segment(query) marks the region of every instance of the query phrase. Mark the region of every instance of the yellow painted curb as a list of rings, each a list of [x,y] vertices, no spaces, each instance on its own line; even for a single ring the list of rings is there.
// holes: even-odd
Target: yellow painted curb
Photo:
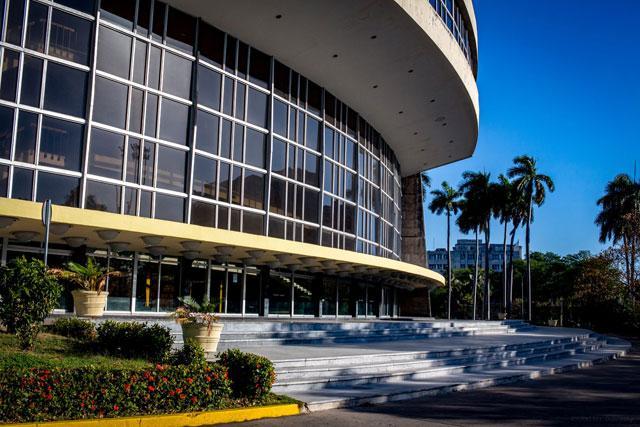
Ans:
[[[114,418],[106,418],[86,420],[38,422],[34,423],[8,424],[0,424],[4,427],[56,427],[60,426],[71,427],[193,427],[216,424],[239,422],[267,418],[281,417],[301,414],[297,404],[283,404],[258,407],[230,409],[212,411],[161,415]]]

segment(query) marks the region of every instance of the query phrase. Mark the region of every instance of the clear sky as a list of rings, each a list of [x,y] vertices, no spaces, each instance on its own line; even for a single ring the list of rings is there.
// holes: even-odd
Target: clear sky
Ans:
[[[619,0],[611,4],[598,0],[475,0],[479,37],[479,57],[480,127],[478,145],[472,158],[431,170],[432,186],[439,186],[443,179],[457,185],[464,170],[484,170],[491,173],[493,179],[507,170],[516,154],[529,154],[537,159],[541,172],[552,175],[557,189],[536,212],[532,232],[532,250],[556,252],[563,255],[585,249],[597,253],[605,247],[598,242],[598,231],[593,222],[597,212],[596,200],[601,196],[607,182],[620,172],[633,173],[635,159],[640,173],[640,34],[638,24],[640,16],[640,0]],[[446,219],[427,212],[426,217],[427,249],[446,246]],[[492,242],[502,242],[502,230],[497,221],[492,231]],[[452,241],[462,236],[456,229]],[[524,233],[520,233],[520,242],[524,244]]]

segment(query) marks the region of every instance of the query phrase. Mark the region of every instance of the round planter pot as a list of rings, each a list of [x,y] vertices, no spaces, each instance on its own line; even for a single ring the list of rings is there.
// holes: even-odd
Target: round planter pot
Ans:
[[[108,292],[102,292],[98,294],[96,291],[78,290],[73,290],[72,294],[74,302],[75,311],[77,316],[98,317],[102,316],[106,305]]]
[[[552,327],[556,327],[558,324],[558,320],[556,319],[549,319],[548,322],[548,326]]]
[[[194,338],[203,348],[206,353],[216,352],[220,337],[223,327],[223,323],[213,323],[209,329],[206,325],[183,323],[182,325],[183,339]]]

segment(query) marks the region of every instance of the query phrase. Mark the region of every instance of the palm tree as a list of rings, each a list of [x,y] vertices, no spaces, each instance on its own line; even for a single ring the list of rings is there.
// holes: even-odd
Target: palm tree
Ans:
[[[80,288],[89,291],[94,291],[100,294],[105,287],[108,277],[123,277],[125,273],[118,271],[111,271],[94,262],[93,258],[88,256],[86,266],[72,261],[67,263],[66,270],[62,269],[50,269],[57,277],[68,280],[76,285]]]
[[[517,231],[522,224],[526,216],[527,208],[526,203],[521,193],[518,192],[516,187],[512,185],[511,192],[511,220],[512,228],[510,232],[509,231],[510,237],[509,258],[508,265],[508,282],[509,294],[507,306],[507,313],[510,313],[513,300],[513,291],[514,269],[513,257],[514,253],[515,237]]]
[[[626,174],[620,174],[607,184],[605,191],[605,195],[596,202],[602,209],[596,218],[595,222],[600,228],[599,240],[603,243],[609,240],[616,244],[622,241],[624,255],[625,269],[628,284],[632,285],[635,274],[636,253],[635,249],[636,245],[632,223],[629,219],[640,210],[640,184],[636,183]]]
[[[480,222],[473,210],[474,208],[473,204],[467,199],[465,198],[459,202],[460,215],[455,222],[462,233],[467,234],[474,231],[475,239],[475,256],[473,280],[473,290],[472,294],[473,304],[473,320],[476,320],[477,316],[477,294],[479,271],[479,232]]]
[[[440,215],[446,212],[447,220],[447,252],[448,298],[448,319],[451,319],[452,278],[451,263],[451,245],[450,241],[451,217],[452,214],[457,214],[460,194],[456,189],[452,187],[444,180],[441,185],[441,189],[431,191],[433,198],[429,206],[429,210],[433,213]]]
[[[527,275],[528,297],[528,320],[532,321],[532,294],[531,273],[530,250],[530,228],[533,211],[533,205],[540,206],[545,202],[547,188],[551,193],[556,189],[552,179],[547,175],[538,173],[536,160],[530,156],[524,155],[513,158],[514,166],[508,170],[508,177],[514,180],[514,184],[518,190],[523,194],[527,204],[527,210],[525,218],[526,222],[526,234],[525,238],[526,252]]]
[[[502,260],[503,282],[503,306],[502,304],[503,313],[506,313],[507,307],[507,286],[508,282],[507,277],[508,273],[507,268],[507,242],[508,226],[512,218],[512,199],[513,187],[506,175],[500,174],[496,186],[496,194],[497,198],[496,202],[495,211],[496,216],[504,226],[503,233],[503,253]]]

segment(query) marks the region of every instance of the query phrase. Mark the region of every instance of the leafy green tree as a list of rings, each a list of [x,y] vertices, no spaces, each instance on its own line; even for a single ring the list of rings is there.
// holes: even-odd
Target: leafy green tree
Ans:
[[[479,232],[482,221],[477,216],[472,202],[465,197],[459,202],[460,214],[457,219],[456,223],[461,232],[465,234],[474,233],[475,241],[475,253],[472,295],[472,317],[475,321],[477,317],[477,292],[479,276]]]
[[[441,185],[441,189],[431,191],[433,198],[429,205],[429,210],[433,213],[440,215],[446,212],[447,220],[447,277],[448,291],[447,318],[451,319],[452,272],[451,269],[451,216],[457,214],[459,206],[460,193],[456,189],[452,187],[444,180]]]
[[[20,347],[24,350],[31,350],[41,326],[45,319],[55,307],[61,292],[61,288],[55,276],[49,271],[42,261],[35,259],[27,259],[23,256],[10,262],[7,266],[0,269],[0,320],[6,327],[9,332],[16,334]]]
[[[513,158],[514,166],[509,169],[508,173],[508,177],[514,180],[514,184],[523,197],[527,201],[526,226],[526,234],[525,241],[526,249],[527,271],[528,303],[529,305],[528,316],[530,322],[532,319],[532,293],[530,255],[530,231],[534,205],[541,206],[546,199],[546,191],[552,192],[556,189],[553,180],[547,175],[539,173],[536,160],[530,156],[524,155]]]

